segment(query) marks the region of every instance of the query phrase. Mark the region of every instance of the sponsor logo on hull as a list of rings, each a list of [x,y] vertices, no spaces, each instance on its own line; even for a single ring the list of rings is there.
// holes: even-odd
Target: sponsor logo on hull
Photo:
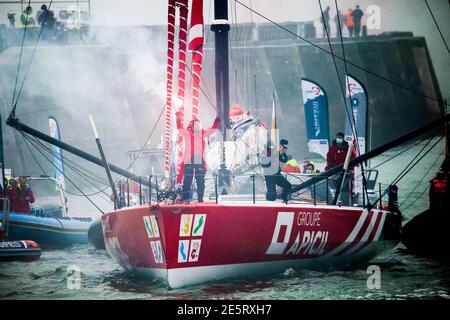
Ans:
[[[282,255],[323,256],[333,256],[345,254],[354,254],[359,252],[372,242],[377,241],[381,233],[384,223],[386,212],[378,211],[374,211],[370,213],[366,210],[362,210],[357,222],[345,240],[338,246],[327,252],[327,248],[330,231],[325,229],[321,224],[321,216],[322,212],[318,211],[304,212],[278,212],[271,242],[266,252],[267,255]]]
[[[179,234],[180,238],[184,238],[189,237],[188,239],[180,239],[178,243],[178,263],[191,262],[198,262],[200,255],[200,251],[202,240],[197,238],[203,236],[207,215],[205,214],[182,214],[180,220],[180,227]]]

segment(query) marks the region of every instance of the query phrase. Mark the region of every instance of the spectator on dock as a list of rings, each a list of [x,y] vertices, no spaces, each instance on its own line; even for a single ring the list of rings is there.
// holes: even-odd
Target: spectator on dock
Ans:
[[[39,25],[43,28],[42,37],[43,40],[47,40],[53,36],[54,35],[55,27],[56,20],[53,11],[48,10],[47,6],[45,4],[41,6],[41,10],[37,13],[36,18],[38,25]]]
[[[34,18],[32,17],[32,13],[33,11],[31,6],[27,6],[27,7],[22,13],[20,17],[21,23],[23,28],[29,28],[34,27],[36,23]]]
[[[344,25],[346,17],[346,16],[342,14],[340,10],[339,9],[337,15],[335,15],[334,20],[336,27],[336,33],[337,37],[342,37],[342,32]]]
[[[360,36],[361,28],[361,23],[362,17],[364,14],[359,5],[357,5],[355,10],[352,11],[352,15],[354,23],[354,35],[355,37],[359,37]]]
[[[292,159],[287,161],[285,166],[282,169],[283,172],[290,173],[301,173],[301,171],[300,167],[295,159]]]
[[[331,34],[330,33],[330,27],[329,23],[330,17],[329,11],[330,13],[330,8],[328,5],[327,7],[322,13],[321,21],[323,26],[323,37],[326,38]],[[328,33],[328,36],[327,35]]]
[[[16,179],[12,180],[10,189],[9,194],[10,203],[12,212],[28,214],[30,213],[30,203],[34,203],[35,199],[31,188],[27,182],[27,178],[25,176],[21,176],[18,183]]]
[[[354,22],[352,14],[352,9],[348,9],[348,10],[345,16],[345,24],[349,32],[349,36],[350,38],[353,37],[354,27]]]

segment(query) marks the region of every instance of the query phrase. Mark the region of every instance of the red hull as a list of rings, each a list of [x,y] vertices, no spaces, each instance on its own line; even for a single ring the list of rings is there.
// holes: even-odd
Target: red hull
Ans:
[[[189,205],[157,205],[151,209],[148,205],[112,212],[104,215],[102,221],[106,247],[110,255],[114,258],[126,269],[152,276],[160,276],[166,279],[171,287],[178,287],[223,278],[247,276],[280,272],[289,267],[314,268],[341,265],[369,260],[380,252],[395,246],[399,242],[401,221],[398,215],[386,211],[376,210],[368,212],[360,208],[307,205],[286,205],[279,203],[229,203],[196,203]]]

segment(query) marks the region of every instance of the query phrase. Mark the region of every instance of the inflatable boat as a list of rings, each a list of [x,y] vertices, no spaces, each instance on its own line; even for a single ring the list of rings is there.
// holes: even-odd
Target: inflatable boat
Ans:
[[[14,241],[0,242],[0,262],[21,261],[33,261],[39,259],[41,255],[41,249],[39,245],[35,242],[30,240],[22,240],[18,241]]]
[[[87,244],[88,241],[87,232],[92,221],[92,218],[70,218],[66,217],[58,218],[54,218],[42,217],[26,214],[9,213],[8,218],[8,236],[7,240],[12,241],[24,239],[30,239],[40,244],[43,248],[50,247],[63,247],[78,244]],[[3,213],[0,211],[0,220],[3,220]]]

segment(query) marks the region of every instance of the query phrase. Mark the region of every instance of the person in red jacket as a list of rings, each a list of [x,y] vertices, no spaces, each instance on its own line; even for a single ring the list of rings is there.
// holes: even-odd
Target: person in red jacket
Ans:
[[[185,148],[181,171],[183,173],[182,196],[181,201],[189,201],[193,177],[195,177],[197,188],[198,202],[203,202],[204,191],[205,187],[206,162],[205,157],[205,135],[208,131],[201,128],[200,120],[196,119],[192,119],[183,134],[185,139]],[[182,124],[180,111],[176,112],[177,129],[179,130],[183,129],[183,124]],[[219,125],[219,119],[217,116],[211,128],[212,129],[217,129]]]
[[[30,187],[27,182],[27,178],[23,176],[19,178],[19,183],[13,183],[9,192],[9,196],[11,208],[11,212],[30,214],[30,203],[34,203],[35,201],[32,189]]]
[[[348,150],[349,146],[348,142],[344,140],[344,135],[341,131],[336,134],[336,139],[332,141],[332,143],[329,148],[327,155],[327,164],[325,168],[325,172],[337,166],[344,164]],[[355,158],[356,154],[355,149],[353,149],[351,159]],[[351,171],[351,168],[348,169]]]

